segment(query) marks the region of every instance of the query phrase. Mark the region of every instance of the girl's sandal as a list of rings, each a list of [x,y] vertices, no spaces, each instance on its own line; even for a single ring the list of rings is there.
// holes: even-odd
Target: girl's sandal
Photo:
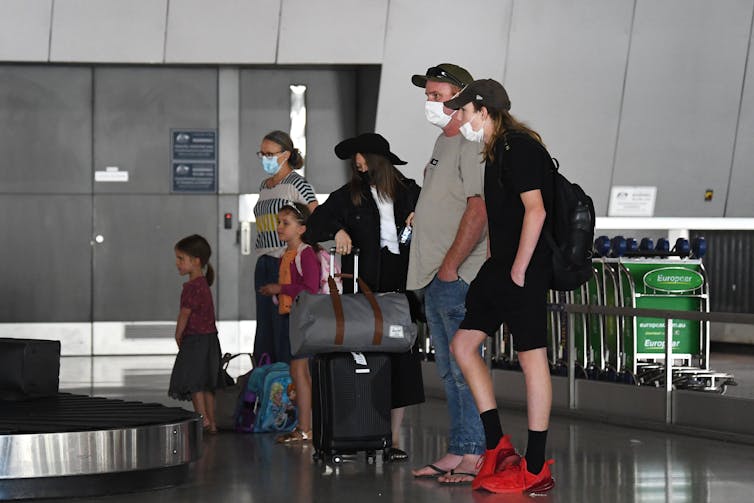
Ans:
[[[306,441],[311,440],[312,436],[312,430],[307,431],[303,431],[297,428],[287,433],[282,434],[276,437],[276,443],[285,443],[302,442]]]

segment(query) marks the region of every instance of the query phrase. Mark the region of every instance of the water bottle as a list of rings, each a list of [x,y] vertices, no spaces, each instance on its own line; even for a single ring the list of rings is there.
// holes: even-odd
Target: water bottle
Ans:
[[[412,234],[412,227],[408,225],[407,225],[403,227],[399,233],[399,235],[398,239],[400,244],[407,244],[410,242]]]

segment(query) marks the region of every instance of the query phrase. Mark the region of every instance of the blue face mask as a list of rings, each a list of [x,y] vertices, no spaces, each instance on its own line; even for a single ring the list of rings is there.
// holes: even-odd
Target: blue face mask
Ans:
[[[270,175],[275,175],[280,169],[280,164],[278,163],[277,156],[270,158],[263,156],[261,159],[262,166],[265,172]]]

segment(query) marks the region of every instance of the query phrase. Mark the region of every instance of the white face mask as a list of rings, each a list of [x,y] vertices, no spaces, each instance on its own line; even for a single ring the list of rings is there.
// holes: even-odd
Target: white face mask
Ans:
[[[484,130],[483,126],[476,132],[471,125],[471,121],[469,121],[460,126],[460,133],[469,141],[483,143]]]
[[[440,128],[443,128],[450,122],[452,115],[445,114],[443,103],[438,101],[425,101],[425,116],[430,123]]]

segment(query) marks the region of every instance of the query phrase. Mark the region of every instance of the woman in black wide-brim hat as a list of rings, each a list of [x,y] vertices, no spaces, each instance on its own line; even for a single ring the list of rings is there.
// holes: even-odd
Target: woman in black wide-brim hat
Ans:
[[[335,240],[337,252],[343,256],[342,272],[353,272],[353,259],[350,254],[353,247],[359,248],[359,275],[374,292],[405,292],[409,252],[409,243],[400,243],[400,230],[411,221],[420,190],[414,180],[406,178],[395,166],[407,164],[390,151],[389,142],[379,134],[367,133],[340,142],[334,149],[338,158],[351,160],[351,180],[331,194],[326,201],[314,211],[307,223],[307,237],[315,241]],[[392,381],[392,409],[391,418],[393,447],[386,453],[389,461],[405,460],[408,456],[399,446],[399,431],[405,407],[424,402],[424,395],[420,361],[416,347],[404,354],[391,355]],[[415,311],[417,301],[409,292],[409,301]],[[353,283],[344,281],[345,292],[351,291]]]

